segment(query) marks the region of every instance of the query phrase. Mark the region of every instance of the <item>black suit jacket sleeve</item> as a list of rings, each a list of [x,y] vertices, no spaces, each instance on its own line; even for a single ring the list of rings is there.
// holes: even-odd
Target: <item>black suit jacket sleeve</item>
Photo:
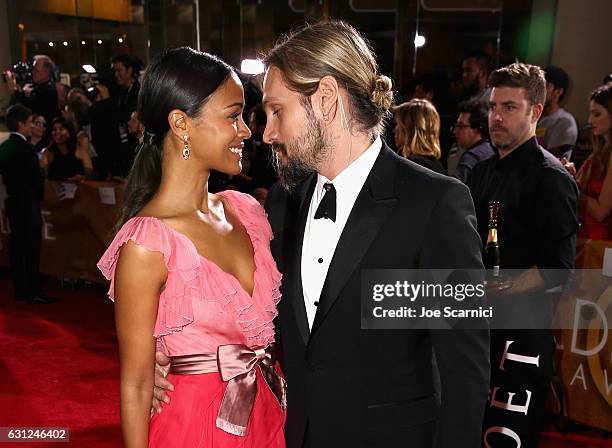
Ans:
[[[459,321],[456,329],[432,331],[432,339],[439,371],[441,384],[441,405],[436,446],[440,448],[454,447],[477,448],[481,445],[482,420],[488,393],[490,369],[489,352],[489,329],[474,330],[461,328],[463,322]],[[464,185],[455,180],[439,200],[431,215],[419,262],[421,269],[467,269],[482,272],[481,243],[477,230],[474,208],[469,191]]]

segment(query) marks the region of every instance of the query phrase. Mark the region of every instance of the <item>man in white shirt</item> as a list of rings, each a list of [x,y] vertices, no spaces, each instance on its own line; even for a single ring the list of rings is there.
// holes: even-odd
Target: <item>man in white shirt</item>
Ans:
[[[479,447],[483,412],[488,390],[488,330],[455,331],[405,330],[383,331],[364,328],[361,304],[361,274],[363,269],[481,269],[480,245],[475,227],[474,211],[467,189],[457,181],[422,168],[394,154],[380,138],[392,99],[391,80],[379,74],[373,53],[363,37],[348,24],[333,21],[305,27],[272,49],[264,60],[266,67],[263,102],[268,118],[264,139],[275,151],[280,183],[287,188],[273,187],[268,195],[267,210],[275,236],[271,247],[283,276],[283,298],[279,305],[278,332],[283,352],[283,367],[288,383],[288,411],[285,432],[289,448],[308,447]],[[440,373],[441,397],[436,395],[435,378]],[[431,366],[434,351],[439,371]]]

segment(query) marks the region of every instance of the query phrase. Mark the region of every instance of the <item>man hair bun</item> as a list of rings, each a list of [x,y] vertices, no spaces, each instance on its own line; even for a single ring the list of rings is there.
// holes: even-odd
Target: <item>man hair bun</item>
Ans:
[[[373,104],[378,108],[382,110],[386,111],[390,108],[393,103],[392,80],[388,77],[384,75],[378,75],[375,81],[373,91],[370,98]]]

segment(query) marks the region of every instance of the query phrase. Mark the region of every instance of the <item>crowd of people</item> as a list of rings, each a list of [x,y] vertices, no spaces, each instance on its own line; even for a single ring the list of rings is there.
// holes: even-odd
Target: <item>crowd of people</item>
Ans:
[[[111,283],[110,296],[116,300],[117,329],[122,363],[122,421],[126,446],[190,446],[206,439],[206,446],[286,446],[297,447],[371,446],[474,447],[494,441],[536,448],[553,367],[554,345],[552,334],[521,316],[529,331],[476,329],[452,331],[361,331],[359,301],[362,269],[443,269],[482,270],[481,251],[490,233],[490,203],[500,203],[499,233],[502,269],[521,271],[513,278],[487,284],[489,297],[510,297],[546,312],[554,297],[541,294],[564,287],[574,266],[577,237],[612,240],[612,82],[595,88],[588,102],[593,151],[577,171],[571,160],[579,130],[574,119],[562,106],[570,82],[564,69],[517,63],[491,70],[484,54],[469,55],[463,62],[462,100],[455,107],[428,77],[417,80],[406,101],[394,106],[392,80],[379,73],[374,54],[361,34],[343,21],[307,26],[283,40],[266,55],[262,101],[246,102],[244,86],[235,70],[216,57],[184,47],[163,52],[155,58],[139,84],[139,69],[126,54],[112,59],[115,87],[98,84],[95,99],[80,89],[56,88],[52,61],[46,56],[35,57],[32,88],[12,83],[15,104],[7,112],[10,140],[0,148],[0,170],[7,188],[16,299],[48,304],[41,292],[36,255],[40,245],[41,168],[49,180],[128,177],[121,227],[98,266]],[[244,374],[244,382],[217,378],[225,363]],[[453,117],[452,142],[445,142],[441,109]],[[395,119],[393,149],[381,138],[392,113]],[[282,371],[275,359],[275,324],[283,350]],[[172,404],[149,420],[151,404],[159,412],[173,387]],[[513,402],[514,394],[530,391],[521,404]],[[266,204],[268,221],[259,203]]]

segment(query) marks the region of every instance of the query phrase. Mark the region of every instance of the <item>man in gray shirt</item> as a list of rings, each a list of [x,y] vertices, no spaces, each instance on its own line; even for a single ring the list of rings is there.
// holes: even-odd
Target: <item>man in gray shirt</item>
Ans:
[[[569,76],[561,67],[550,66],[545,69],[546,85],[546,100],[544,109],[536,130],[536,135],[539,143],[545,148],[556,156],[569,159],[577,141],[578,133],[576,122],[573,116],[559,105],[566,95],[569,84]]]

